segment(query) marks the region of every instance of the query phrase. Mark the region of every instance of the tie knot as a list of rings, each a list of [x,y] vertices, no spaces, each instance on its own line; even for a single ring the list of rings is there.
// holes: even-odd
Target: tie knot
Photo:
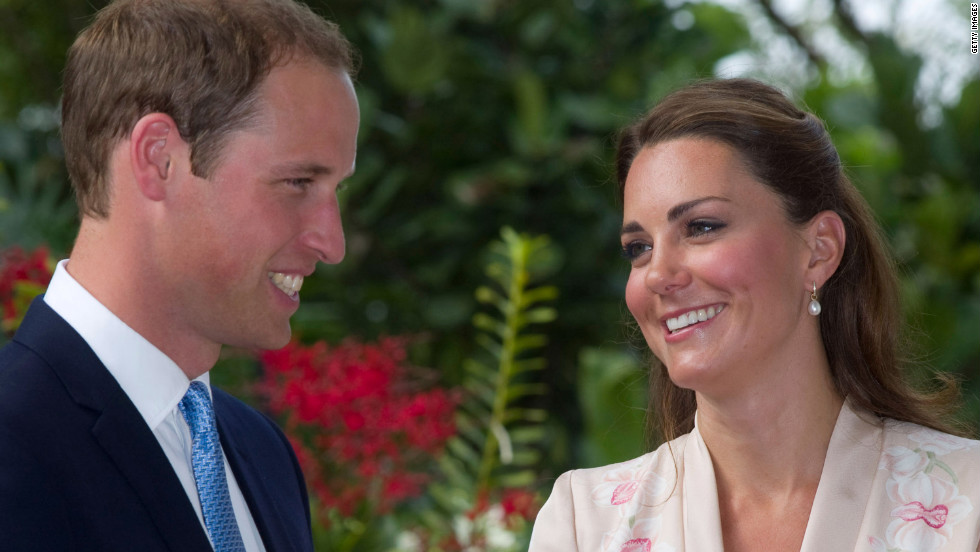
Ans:
[[[193,381],[178,407],[191,430],[192,436],[195,440],[203,435],[209,434],[214,425],[214,415],[211,401],[206,385],[199,381]]]

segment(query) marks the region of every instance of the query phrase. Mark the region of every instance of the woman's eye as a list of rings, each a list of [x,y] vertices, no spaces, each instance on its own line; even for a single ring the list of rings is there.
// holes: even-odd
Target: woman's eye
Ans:
[[[687,226],[689,236],[696,237],[705,235],[725,227],[725,224],[719,222],[699,219],[700,220],[694,220],[688,223]]]
[[[622,245],[622,256],[628,260],[633,261],[645,252],[650,250],[650,246],[642,242],[635,241]]]

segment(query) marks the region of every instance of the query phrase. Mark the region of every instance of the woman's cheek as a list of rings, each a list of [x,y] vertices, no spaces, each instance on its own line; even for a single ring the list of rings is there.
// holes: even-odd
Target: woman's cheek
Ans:
[[[646,291],[642,281],[642,276],[635,270],[630,273],[625,290],[625,298],[627,306],[634,318],[639,323],[643,323],[643,316],[644,306],[646,302]]]

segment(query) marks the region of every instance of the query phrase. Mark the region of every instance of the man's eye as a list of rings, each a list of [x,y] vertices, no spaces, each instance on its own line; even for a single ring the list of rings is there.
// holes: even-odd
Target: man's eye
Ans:
[[[650,246],[642,242],[637,241],[633,241],[622,246],[621,255],[628,260],[633,261],[645,252],[651,250]]]
[[[285,182],[290,186],[298,189],[304,191],[309,188],[313,184],[313,180],[309,178],[297,178],[293,179],[287,179]]]

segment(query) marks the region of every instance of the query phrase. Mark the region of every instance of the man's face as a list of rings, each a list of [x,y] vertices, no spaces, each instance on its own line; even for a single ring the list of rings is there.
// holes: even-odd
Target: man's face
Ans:
[[[349,76],[314,62],[299,59],[273,69],[259,89],[258,118],[246,128],[232,133],[222,150],[219,164],[207,180],[186,173],[175,193],[161,252],[167,258],[159,260],[174,331],[203,344],[212,343],[254,348],[281,348],[291,337],[289,319],[299,306],[298,285],[313,272],[317,262],[338,263],[344,256],[345,244],[336,192],[341,181],[353,172],[359,116],[356,97]]]

